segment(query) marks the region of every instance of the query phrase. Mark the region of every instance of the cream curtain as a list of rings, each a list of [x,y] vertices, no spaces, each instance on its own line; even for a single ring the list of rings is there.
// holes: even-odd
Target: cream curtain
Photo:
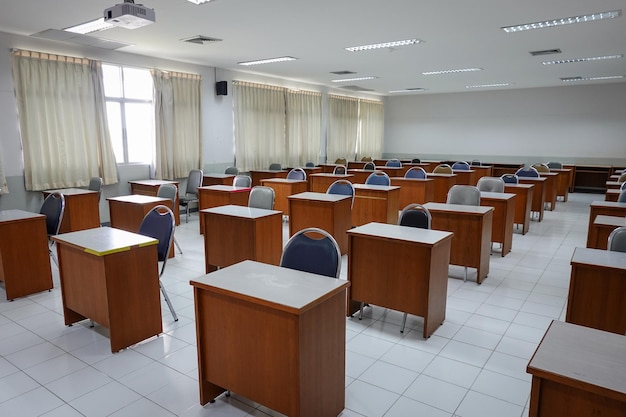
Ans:
[[[292,167],[297,167],[304,166],[308,161],[318,163],[321,138],[321,113],[322,109],[321,98],[321,94],[307,91],[298,91],[286,90],[286,97],[287,154],[287,164]]]
[[[114,152],[110,141],[105,108],[101,63],[97,61],[28,51],[12,51],[13,72],[24,156],[25,184],[26,190],[40,190],[81,186],[87,186],[91,177],[101,176],[106,184],[117,183],[117,172]]]
[[[367,156],[374,158],[380,158],[382,154],[384,130],[384,110],[383,103],[379,101],[362,100],[360,102],[359,115],[360,123],[360,130],[359,141],[357,147],[357,155],[356,160],[361,160],[362,157]]]
[[[331,163],[338,158],[345,158],[348,160],[353,160],[355,156],[358,133],[359,100],[356,98],[342,96],[328,95],[328,121],[327,144],[327,161]]]
[[[153,69],[151,73],[154,81],[155,97],[156,157],[155,178],[160,179],[174,179],[187,177],[190,170],[202,168],[201,110],[201,79],[199,75],[169,72]]]
[[[237,167],[244,172],[253,169],[268,169],[271,163],[280,163],[287,166],[287,153],[285,143],[285,101],[284,88],[236,81],[233,85],[235,153]]]
[[[8,194],[9,192],[8,186],[6,180],[3,168],[2,153],[0,148],[0,195],[3,194]]]

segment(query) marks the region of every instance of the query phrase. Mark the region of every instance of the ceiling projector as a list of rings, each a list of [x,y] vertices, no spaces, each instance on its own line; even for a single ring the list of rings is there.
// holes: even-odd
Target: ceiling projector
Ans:
[[[125,1],[124,3],[113,6],[104,10],[104,21],[110,24],[128,29],[135,29],[155,22],[155,14],[154,9],[147,8],[141,4],[136,4],[132,1]]]

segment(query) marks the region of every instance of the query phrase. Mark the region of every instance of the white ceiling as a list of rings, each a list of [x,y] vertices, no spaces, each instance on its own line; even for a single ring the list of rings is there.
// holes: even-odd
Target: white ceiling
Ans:
[[[490,0],[459,1],[389,0],[216,0],[199,6],[183,0],[136,0],[155,10],[157,23],[134,30],[114,28],[91,35],[101,38],[131,44],[119,51],[271,76],[334,87],[349,85],[370,89],[376,94],[389,95],[388,91],[409,88],[426,88],[423,94],[467,91],[465,85],[512,83],[511,88],[561,86],[565,84],[559,77],[626,75],[626,58],[613,60],[545,66],[540,63],[547,60],[626,54],[626,16],[608,20],[507,34],[500,27],[626,8],[625,0]],[[0,16],[0,31],[28,36],[49,29],[61,29],[99,17],[105,9],[123,0],[3,0]],[[411,46],[349,53],[344,47],[407,39],[420,38],[424,43]],[[241,67],[238,62],[286,55],[296,57],[297,61],[249,67]],[[354,76],[377,76],[375,80],[336,84],[329,81],[341,77],[330,73],[343,70],[355,71]],[[483,71],[460,74],[424,76],[421,72],[479,66]],[[180,41],[196,35],[218,38],[223,42],[200,45]],[[556,48],[562,50],[561,54],[533,57],[528,52]],[[576,82],[582,84],[626,82],[622,80]]]

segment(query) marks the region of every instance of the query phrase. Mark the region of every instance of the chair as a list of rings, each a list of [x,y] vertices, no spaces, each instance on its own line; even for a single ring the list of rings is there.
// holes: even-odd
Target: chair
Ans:
[[[48,195],[44,200],[40,209],[39,213],[46,216],[46,225],[48,240],[49,253],[58,268],[58,262],[52,248],[55,242],[51,239],[51,237],[59,234],[60,229],[63,218],[65,207],[65,200],[64,195],[58,192],[55,192]]]
[[[273,188],[265,186],[256,186],[251,189],[249,196],[248,203],[248,207],[255,208],[271,210],[275,209],[274,208],[275,196],[275,192]]]
[[[452,166],[452,170],[463,170],[465,171],[470,170],[470,165],[465,161],[457,161],[459,162],[455,162]]]
[[[450,189],[447,195],[447,204],[460,204],[478,206],[480,205],[480,191],[477,187],[468,185],[453,185]],[[467,279],[468,268],[466,265],[465,269],[464,282],[468,280]]]
[[[434,168],[432,172],[434,173],[453,174],[453,171],[451,166],[447,164],[440,164]]]
[[[365,156],[361,158],[361,161],[364,162],[372,162],[372,158],[369,156]]]
[[[481,162],[482,161],[474,159],[476,160],[472,160],[470,166],[482,166],[481,163]]]
[[[617,202],[622,203],[626,203],[626,189],[622,188],[622,189],[619,196],[618,197]]]
[[[307,162],[306,161],[305,167],[310,168],[311,168],[315,167],[315,163],[311,161]]]
[[[477,187],[480,191],[491,192],[503,193],[504,191],[505,184],[504,180],[500,177],[490,177],[484,176],[479,179],[477,183]]]
[[[390,180],[389,176],[385,172],[379,171],[375,171],[366,178],[365,184],[372,185],[390,186]]]
[[[334,164],[338,165],[342,165],[347,166],[347,160],[344,158],[337,158],[334,163]]]
[[[92,177],[90,180],[88,187],[88,190],[94,191],[98,192],[98,202],[100,202],[103,184],[103,179],[100,177]]]
[[[502,180],[506,183],[513,184],[518,184],[519,182],[518,176],[515,174],[504,174],[501,176]]]
[[[413,167],[406,171],[406,172],[404,176],[406,178],[415,178],[424,179],[427,177],[426,173],[424,169],[420,167]]]
[[[227,167],[224,174],[235,175],[239,174],[239,170],[237,167],[229,166],[231,167]]]
[[[532,167],[536,169],[539,172],[548,173],[550,172],[550,168],[545,164],[541,163],[536,163],[538,164],[533,164]]]
[[[158,262],[162,262],[162,266],[159,275],[159,286],[175,321],[179,321],[168,295],[161,281],[167,262],[170,248],[174,239],[175,222],[173,212],[167,206],[159,205],[152,208],[144,217],[140,225],[138,233],[145,236],[151,237],[158,240],[157,250],[158,258]]]
[[[556,162],[552,161],[554,162],[549,162],[545,165],[547,165],[549,169],[561,169],[563,168],[563,164],[560,162]]]
[[[413,158],[411,161],[411,163],[421,163],[421,160],[418,158]]]
[[[178,192],[177,187],[173,184],[161,184],[157,191],[157,197],[166,198],[171,201],[171,208],[173,212],[174,206]],[[182,250],[175,237],[174,236],[173,241],[175,245],[178,249],[180,254],[183,254]]]
[[[519,177],[539,177],[539,174],[537,170],[533,167],[523,167],[519,169],[518,169],[515,174]]]
[[[626,252],[626,226],[622,226],[615,229],[611,232],[608,238],[607,250],[613,251]]]
[[[306,180],[306,175],[305,171],[301,168],[295,168],[291,170],[290,170],[286,177],[287,179],[298,180]]]
[[[187,182],[185,195],[179,197],[179,205],[185,207],[186,211],[186,223],[188,223],[189,213],[189,207],[191,203],[198,203],[198,188],[202,185],[203,174],[202,170],[195,169],[190,171]]]
[[[346,180],[337,180],[331,184],[328,188],[326,192],[328,194],[334,194],[351,196],[352,200],[351,207],[353,206],[355,193],[354,186],[350,181]]]
[[[295,233],[287,242],[283,250],[279,266],[302,271],[327,276],[333,278],[339,278],[341,266],[341,255],[339,247],[334,238],[327,232],[318,228],[305,228]],[[323,235],[317,239],[316,234]]]
[[[251,187],[252,180],[250,176],[244,175],[236,175],[234,179],[233,180],[233,187],[247,188]]]
[[[282,165],[279,163],[271,163],[269,167],[269,170],[275,171],[279,171],[282,170]]]
[[[624,173],[623,173],[619,176],[618,181],[619,182],[626,182],[626,172]]]
[[[364,170],[373,171],[375,170],[375,164],[372,162],[367,162],[364,166],[363,168]]]
[[[626,182],[622,182],[621,187],[620,185],[620,190],[626,190]]]
[[[337,175],[341,175],[346,174],[346,167],[343,165],[338,165],[334,167],[333,174]]]
[[[392,160],[388,160],[385,164],[386,167],[402,167],[402,163],[397,159],[390,159]]]

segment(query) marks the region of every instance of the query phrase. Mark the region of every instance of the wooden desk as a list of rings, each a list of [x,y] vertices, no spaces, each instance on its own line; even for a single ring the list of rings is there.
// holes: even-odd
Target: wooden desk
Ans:
[[[231,174],[212,173],[208,174],[204,174],[202,181],[202,186],[219,185],[232,185],[236,175]]]
[[[118,351],[162,332],[162,324],[157,251],[158,240],[141,235],[108,227],[91,229],[54,236],[53,238],[57,243],[61,288],[65,324],[69,325],[88,318],[109,329],[111,349],[112,353]]]
[[[245,261],[191,281],[195,300],[200,402],[203,406],[226,390],[232,391],[285,415],[296,417],[338,416],[345,407],[345,318],[347,281],[341,280],[251,261]]]
[[[248,204],[251,188],[234,187],[231,185],[214,185],[198,188],[199,203],[198,204],[199,210],[226,205],[232,205],[247,206]],[[204,234],[204,217],[199,215],[200,219],[199,224],[200,230],[200,234]]]
[[[547,179],[539,177],[540,178],[532,177],[519,177],[519,184],[530,184],[535,185],[533,192],[531,211],[538,213],[538,221],[542,221],[545,207],[546,191],[545,183]]]
[[[371,223],[349,230],[348,280],[352,283],[348,293],[348,299],[353,301],[347,315],[353,314],[358,305],[357,300],[424,317],[423,337],[428,338],[445,319],[447,296],[448,269],[452,239],[452,233],[379,223]]]
[[[626,417],[626,363],[624,359],[626,350],[626,337],[581,326],[557,321],[553,321],[530,361],[526,371],[532,375],[532,381],[529,416],[534,417],[561,416],[587,416]]]
[[[511,251],[512,245],[516,194],[506,193],[481,192],[481,206],[489,206],[494,207],[492,229],[491,242],[496,242],[502,244],[501,256],[503,257]]]
[[[452,186],[456,184],[457,178],[456,174],[447,174],[431,173],[427,173],[427,179],[434,179],[434,187],[433,202],[444,203],[447,201],[447,194],[449,190]]]
[[[592,228],[597,215],[606,215],[611,216],[622,217],[626,216],[626,203],[622,203],[602,201],[595,201],[590,204],[589,220],[588,225],[588,239],[587,246],[589,246],[589,238],[593,233]]]
[[[623,182],[615,181],[606,181],[606,189],[620,189],[621,185],[622,187]]]
[[[331,234],[338,243],[341,253],[344,254],[348,252],[348,240],[346,231],[352,227],[351,213],[352,199],[350,196],[332,194],[308,192],[292,195],[287,198],[290,206],[289,233],[291,237],[297,232],[305,228],[312,227],[316,227],[324,230]]]
[[[607,189],[605,193],[605,201],[610,201],[617,202],[618,199],[622,191],[618,189]]]
[[[317,173],[319,174],[313,174],[309,176],[310,183],[309,184],[310,186],[309,191],[314,192],[325,193],[330,185],[336,181],[341,179],[353,182],[354,175],[347,174]]]
[[[456,178],[456,184],[463,185],[476,185],[477,180],[476,179],[476,171],[472,169],[471,170],[467,170],[453,169],[453,173],[458,176]]]
[[[530,215],[532,207],[532,201],[534,190],[534,184],[511,184],[505,183],[505,192],[514,194],[516,195],[515,204],[514,224],[522,224],[522,235],[526,234],[529,230],[530,222]]]
[[[288,216],[290,215],[288,197],[295,194],[306,192],[308,188],[308,180],[296,180],[277,178],[279,179],[272,179],[262,180],[261,183],[264,186],[271,187],[275,193],[275,202],[274,209],[283,212],[283,214]]]
[[[400,187],[392,186],[384,186],[360,184],[354,184],[355,192],[354,204],[352,210],[352,226],[358,226],[372,222],[396,224],[398,222],[399,200],[399,195]]]
[[[568,196],[570,185],[573,181],[573,170],[565,168],[561,169],[552,169],[551,167],[550,171],[558,174],[557,181],[557,197],[563,197],[563,201],[566,202],[568,201]]]
[[[554,172],[545,173],[543,172],[539,173],[541,178],[546,178],[545,187],[545,201],[549,206],[549,210],[552,211],[555,209],[556,205],[558,185],[558,178],[559,174]]]
[[[348,161],[347,168],[348,169],[363,169],[364,167],[368,162],[366,161]]]
[[[412,203],[424,204],[433,201],[434,191],[434,181],[432,178],[428,179],[409,178],[399,177],[391,177],[391,186],[400,186],[399,203],[399,208],[400,210]]]
[[[83,189],[71,188],[66,189],[48,190],[42,192],[45,199],[50,194],[56,192],[61,193],[64,197],[65,205],[64,214],[59,233],[64,233],[98,227],[100,227],[98,192]]]
[[[492,176],[500,177],[505,174],[515,174],[520,168],[524,167],[524,163],[487,163],[493,167],[492,172]]]
[[[338,166],[341,166],[341,164],[327,163],[323,163],[325,164],[319,164],[318,166],[323,169],[321,173],[333,173],[335,168]]]
[[[153,180],[149,179],[145,180],[129,181],[131,189],[131,194],[135,194],[151,196],[157,197],[158,188],[163,184],[174,184],[178,189],[179,183],[178,181],[160,180]],[[178,225],[180,224],[180,210],[178,198],[178,192],[177,197],[173,205],[173,209],[175,220],[175,224]],[[171,203],[167,206],[171,208]]]
[[[609,179],[611,168],[611,166],[597,165],[576,165],[574,173],[574,189],[580,191],[603,191],[605,182]]]
[[[571,260],[571,273],[566,316],[567,322],[581,325],[619,334],[623,336],[626,332],[626,310],[623,305],[626,298],[626,253],[613,251],[576,247]]]
[[[202,210],[200,213],[204,218],[205,272],[215,271],[219,267],[225,267],[248,259],[275,265],[279,264],[282,251],[282,212],[278,211],[245,207],[234,205],[228,205]]]
[[[450,264],[477,268],[477,283],[480,284],[487,277],[489,270],[490,245],[492,232],[493,212],[493,207],[473,206],[436,203],[428,203],[424,205],[430,212],[432,217],[432,228],[436,230],[442,230],[454,233],[452,241]]]
[[[301,169],[305,171],[306,176],[307,180],[307,188],[306,192],[311,190],[311,183],[310,176],[313,174],[322,173],[322,167],[316,166],[314,167],[300,167]]]
[[[601,249],[606,250],[608,246],[608,237],[612,231],[619,227],[626,226],[626,221],[625,217],[610,216],[604,215],[597,215],[590,228],[586,246],[589,248]]]
[[[471,169],[475,171],[475,175],[474,177],[475,183],[470,185],[477,185],[478,182],[480,178],[487,176],[488,177],[492,176],[493,171],[493,167],[491,166],[485,165],[477,166],[471,165]]]
[[[379,166],[375,166],[375,170],[385,172],[390,177],[403,177],[406,172],[409,168],[404,166],[399,167]]]
[[[11,300],[53,288],[45,215],[19,210],[1,210],[0,215],[0,281],[3,281],[7,300]]]
[[[252,182],[252,187],[256,186],[261,185],[261,180],[265,179],[276,178],[286,178],[289,171],[285,170],[276,171],[272,170],[251,170],[250,175]]]
[[[364,184],[369,176],[376,171],[372,170],[358,169],[350,169],[346,172],[353,176],[353,180],[350,181],[354,183]]]

